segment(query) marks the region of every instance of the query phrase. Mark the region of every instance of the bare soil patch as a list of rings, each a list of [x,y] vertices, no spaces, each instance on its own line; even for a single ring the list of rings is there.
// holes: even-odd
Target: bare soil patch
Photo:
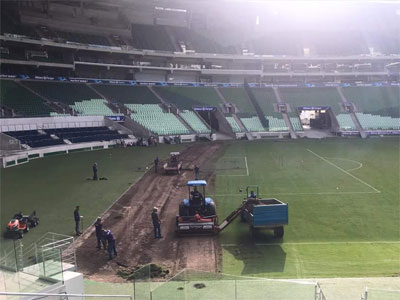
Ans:
[[[116,282],[124,282],[124,280],[116,274],[121,265],[129,267],[151,263],[158,264],[169,270],[169,276],[172,276],[185,268],[216,272],[220,264],[221,250],[216,236],[176,237],[175,232],[175,217],[178,212],[178,205],[187,195],[186,181],[194,179],[193,164],[204,166],[209,160],[214,159],[222,150],[222,145],[218,143],[208,143],[204,144],[195,144],[182,152],[183,170],[180,175],[166,175],[161,172],[155,174],[153,169],[148,172],[117,201],[103,216],[104,228],[111,229],[116,239],[116,247],[119,255],[109,262],[105,251],[97,249],[94,228],[89,228],[76,242],[76,250],[78,271],[83,273],[86,278],[99,281]],[[158,206],[162,223],[162,231],[163,239],[154,239],[151,217],[151,211],[154,206]],[[213,184],[214,180],[214,173],[207,171],[202,178]]]

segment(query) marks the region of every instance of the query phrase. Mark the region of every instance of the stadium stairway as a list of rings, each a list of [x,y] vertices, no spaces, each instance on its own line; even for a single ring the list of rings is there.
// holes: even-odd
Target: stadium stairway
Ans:
[[[93,87],[92,86],[91,84],[87,83],[86,82],[86,86],[99,96],[99,98],[105,99],[107,102],[106,101],[106,106],[108,106],[113,112],[114,113],[120,113],[124,114],[126,113],[125,109],[120,109],[122,108],[118,106],[111,102],[108,98]]]
[[[282,116],[285,122],[286,126],[289,130],[290,136],[292,139],[297,139],[298,137],[295,130],[294,129],[289,117],[287,113],[282,113]],[[273,88],[273,90],[277,100],[278,100],[278,103],[284,103],[281,98],[280,95],[278,88]]]
[[[232,113],[232,116],[240,128],[242,133],[243,132],[244,132],[248,140],[253,140],[254,138],[244,125],[241,120],[237,115],[236,112],[238,112],[238,109],[235,104],[233,104],[235,109],[234,108],[235,113]],[[214,87],[215,90],[217,94],[223,103],[225,104],[229,103],[221,92],[218,87]]]
[[[368,136],[368,135],[363,128],[354,111],[349,112],[349,113],[353,122],[355,125],[357,129],[358,132],[359,130],[361,138],[367,138]],[[341,87],[337,87],[337,90],[344,104],[349,103],[346,98],[343,92]]]
[[[194,134],[195,132],[193,128],[178,114],[176,113],[174,113],[175,115],[182,124],[189,130],[191,134]]]
[[[45,96],[39,93],[26,84],[25,85],[25,81],[16,80],[15,82],[31,92],[44,100],[46,104],[47,105],[53,109],[57,114],[65,114],[72,115],[73,113],[72,109],[63,103],[61,102],[52,101]]]
[[[168,103],[150,86],[148,86],[148,87],[151,92],[156,98],[160,100],[161,104],[162,107],[164,111],[169,112],[169,110],[173,113],[184,126],[189,130],[191,134],[195,134],[195,130],[180,116],[178,112],[179,112],[178,108],[173,104]]]

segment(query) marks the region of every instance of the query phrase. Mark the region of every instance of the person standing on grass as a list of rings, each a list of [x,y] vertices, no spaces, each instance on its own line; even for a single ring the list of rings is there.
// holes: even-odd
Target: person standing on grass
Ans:
[[[156,207],[154,207],[151,215],[152,219],[152,221],[154,229],[154,236],[156,239],[161,238],[162,238],[161,233],[161,221],[158,214],[158,208]]]
[[[154,161],[155,173],[157,173],[158,168],[159,160],[158,156],[157,156]]]
[[[92,169],[93,167],[93,180],[98,180],[98,174],[97,176],[98,170],[97,163],[94,163]]]
[[[101,249],[101,246],[103,243],[104,249],[106,248],[104,243],[103,236],[103,228],[102,230],[103,225],[102,222],[101,217],[98,217],[94,225],[95,226],[97,242],[97,248],[100,249]]]
[[[109,256],[109,260],[112,260],[112,254],[114,253],[115,256],[117,256],[117,253],[115,245],[115,239],[111,231],[112,230],[103,230],[103,233],[107,242],[107,249]]]
[[[77,236],[81,235],[81,232],[79,230],[80,220],[81,222],[81,217],[79,211],[79,206],[76,206],[75,210],[74,211],[75,228],[75,231]]]

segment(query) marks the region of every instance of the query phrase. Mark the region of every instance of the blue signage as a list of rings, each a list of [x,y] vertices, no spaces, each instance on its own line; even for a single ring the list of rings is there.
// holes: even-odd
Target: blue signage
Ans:
[[[204,107],[193,107],[193,110],[196,111],[215,111],[216,109],[216,107],[211,106],[208,106]]]
[[[329,108],[329,106],[301,106],[297,108],[300,110],[328,110]]]
[[[32,78],[26,74],[19,74],[15,75],[5,74],[0,74],[0,78],[12,78],[29,79],[42,80],[65,81],[80,83],[110,84],[127,85],[159,86],[170,86],[201,87],[242,87],[245,85],[238,83],[210,83],[184,82],[180,83],[176,82],[169,82],[161,81],[157,82],[149,81],[122,80],[100,79],[77,78],[56,76],[57,77],[39,76],[35,76]],[[249,83],[249,86],[253,88],[267,88],[271,87],[288,88],[307,88],[330,87],[359,87],[370,86],[374,87],[395,86],[400,86],[400,82],[396,81],[380,81],[371,83],[355,82],[348,83],[330,82],[306,83],[279,83],[275,84],[271,83]]]
[[[107,116],[107,118],[113,121],[117,122],[121,122],[125,121],[125,116],[123,115],[119,115],[117,116]]]

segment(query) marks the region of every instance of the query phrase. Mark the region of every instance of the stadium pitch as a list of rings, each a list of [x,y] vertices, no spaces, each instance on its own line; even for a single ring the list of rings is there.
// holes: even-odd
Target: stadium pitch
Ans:
[[[236,220],[218,237],[222,248],[222,262],[219,268],[223,273],[239,275],[275,278],[362,277],[387,276],[398,276],[400,271],[399,168],[399,138],[394,138],[361,140],[349,139],[243,142],[226,142],[222,155],[201,166],[201,171],[213,175],[209,192],[216,201],[220,221],[240,204],[244,195],[238,191],[249,185],[259,185],[262,197],[275,197],[289,204],[289,225],[285,227],[285,234],[283,240],[274,240],[271,232],[262,231],[253,239],[249,233],[248,226]],[[24,244],[29,244],[48,230],[71,235],[74,227],[72,213],[74,207],[79,201],[84,217],[84,227],[89,226],[98,214],[102,214],[124,191],[144,174],[144,168],[150,165],[156,154],[165,159],[170,151],[182,150],[184,146],[163,146],[155,148],[112,149],[39,159],[18,167],[2,170],[1,183],[1,224],[5,224],[16,210],[28,211],[36,209],[41,219],[41,226],[24,237]],[[99,175],[104,174],[109,180],[95,183],[85,179],[91,176],[91,165],[96,160],[99,164]],[[9,245],[2,239],[2,248]]]

